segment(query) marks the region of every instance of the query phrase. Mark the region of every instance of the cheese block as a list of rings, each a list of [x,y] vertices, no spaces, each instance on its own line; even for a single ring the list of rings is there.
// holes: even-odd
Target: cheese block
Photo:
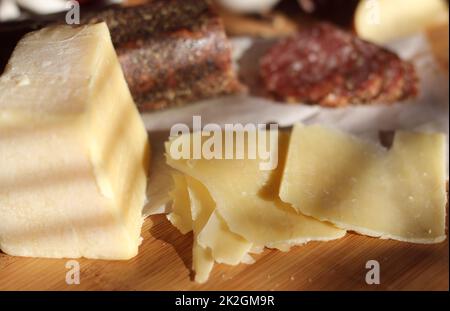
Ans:
[[[397,132],[392,147],[388,150],[378,144],[362,140],[335,130],[322,127],[317,125],[309,126],[296,125],[292,132],[287,159],[280,188],[280,196],[283,201],[292,204],[297,211],[324,221],[328,221],[343,229],[355,231],[366,235],[417,243],[436,243],[445,240],[446,171],[445,164],[445,140],[442,134]]]
[[[108,259],[128,259],[137,255],[142,221],[141,213],[145,199],[146,175],[148,170],[149,148],[147,134],[126,84],[112,44],[107,26],[102,23],[94,25],[78,27],[60,26],[46,28],[26,35],[18,44],[0,80],[0,220],[0,248],[10,255],[41,257],[82,257]]]
[[[355,13],[354,22],[355,30],[360,37],[369,41],[381,44],[410,35],[413,35],[424,30],[429,26],[438,23],[448,23],[448,3],[444,0],[365,0],[359,2]]]
[[[217,217],[209,221],[223,219],[227,228],[232,232],[254,245],[271,247],[286,250],[286,245],[297,245],[313,240],[330,240],[339,238],[345,235],[345,231],[298,213],[288,204],[282,202],[278,196],[278,190],[288,139],[287,135],[280,135],[279,140],[277,131],[268,133],[259,129],[256,134],[246,135],[242,145],[237,142],[238,135],[231,135],[235,141],[231,141],[238,151],[248,155],[241,159],[237,156],[233,159],[225,159],[226,145],[223,138],[222,158],[207,159],[203,157],[198,158],[178,159],[171,152],[180,146],[192,144],[195,134],[184,134],[169,141],[166,145],[167,161],[169,165],[185,174],[194,178],[204,185],[215,202]],[[258,137],[257,149],[266,144],[272,159],[279,158],[277,169],[271,170],[263,170],[261,164],[267,164],[267,160],[258,155],[252,159],[248,153],[244,153],[251,145],[255,146],[255,142],[250,142],[249,137]],[[204,134],[201,138],[202,143],[212,139]],[[211,240],[214,235],[210,234],[204,234]],[[207,244],[200,236],[199,241]],[[223,131],[218,136],[226,136]],[[220,243],[219,239],[210,243]],[[215,225],[216,231],[219,226]]]

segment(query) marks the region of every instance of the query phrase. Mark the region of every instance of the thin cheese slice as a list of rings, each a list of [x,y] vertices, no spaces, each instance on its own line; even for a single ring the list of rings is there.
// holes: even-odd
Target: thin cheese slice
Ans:
[[[320,240],[325,241],[339,238],[345,235],[345,231],[330,225],[302,215],[298,213],[288,204],[281,202],[278,196],[278,187],[284,159],[286,153],[288,136],[282,134],[269,151],[274,158],[278,155],[279,162],[276,170],[262,170],[259,164],[264,161],[260,157],[240,159],[183,159],[175,160],[170,156],[171,144],[182,145],[188,145],[193,143],[192,135],[182,135],[166,144],[167,161],[170,166],[200,181],[208,190],[217,206],[214,216],[210,221],[218,222],[223,219],[228,229],[252,244],[276,248],[281,244],[284,251],[287,245],[301,244],[313,240]],[[246,135],[244,141],[244,149],[248,150],[248,138],[254,135]],[[257,136],[266,138],[271,136],[258,130]],[[266,140],[260,143],[274,143]],[[203,136],[203,142],[209,138]],[[278,138],[278,132],[273,136]],[[224,147],[221,152],[226,152]]]
[[[191,209],[193,221],[193,227],[195,244],[194,247],[202,248],[205,254],[203,257],[209,256],[218,263],[223,263],[231,265],[236,265],[241,262],[251,263],[251,257],[247,254],[252,245],[241,237],[229,231],[224,222],[215,212],[216,204],[205,187],[198,181],[186,175],[187,184],[191,205]],[[208,276],[203,272],[208,269],[210,265],[205,265],[206,260],[196,263],[194,257],[194,264],[197,268],[196,279],[203,279],[205,282]],[[206,279],[201,277],[206,275]]]
[[[284,201],[292,204],[298,211],[324,221],[329,221],[339,227],[372,236],[419,243],[435,243],[445,240],[445,207],[446,203],[445,174],[445,140],[442,134],[424,134],[397,132],[392,148],[387,150],[377,144],[364,141],[337,131],[318,126],[308,126],[296,125],[291,136],[287,160],[280,189],[280,197]]]
[[[172,200],[172,211],[167,216],[167,218],[183,235],[193,230],[193,224],[190,203],[189,194],[185,177],[184,175],[174,173],[172,176],[174,183],[174,188],[169,194]]]
[[[215,209],[216,205],[209,194],[206,188],[198,181],[188,176],[179,174],[174,174],[174,183],[175,187],[171,194],[173,203],[172,208],[173,212],[167,217],[183,234],[193,230],[193,269],[195,272],[195,282],[202,283],[207,280],[212,269],[215,261],[232,265],[236,265],[242,262],[250,263],[252,260],[248,254],[252,245],[241,237],[229,231],[222,219],[218,218]]]
[[[216,262],[231,265],[236,265],[242,262],[247,263],[249,262],[248,253],[253,245],[237,234],[231,232],[225,222],[218,213],[216,209],[209,219],[208,222],[198,236],[198,243],[204,247],[211,249],[212,255]]]
[[[111,41],[107,25],[101,24],[77,27],[61,26],[47,28],[26,35],[18,44],[0,81],[0,248],[10,255],[42,257],[81,257],[112,259],[127,259],[136,255],[140,244],[141,214],[145,199],[146,177],[148,169],[149,149],[147,134],[127,86]]]
[[[171,201],[170,193],[174,188],[172,175],[175,171],[170,167],[166,163],[164,144],[169,134],[163,131],[149,132],[149,138],[152,143],[151,171],[148,178],[147,197],[148,201],[143,210],[143,216],[146,217],[151,215],[168,213],[170,211]]]
[[[199,283],[206,282],[213,267],[214,263],[214,259],[211,253],[211,249],[204,247],[198,243],[198,236],[203,229],[214,210],[215,204],[210,198],[203,186],[197,181],[187,176],[185,177],[187,190],[189,194],[190,207],[192,218],[192,225],[194,238],[193,247],[193,269],[195,272],[195,281]]]
[[[207,281],[212,270],[214,265],[214,259],[211,254],[211,250],[203,247],[198,244],[197,239],[194,239],[193,244],[193,254],[192,261],[193,259],[192,266],[194,272],[195,270],[195,282],[199,283],[203,283]]]

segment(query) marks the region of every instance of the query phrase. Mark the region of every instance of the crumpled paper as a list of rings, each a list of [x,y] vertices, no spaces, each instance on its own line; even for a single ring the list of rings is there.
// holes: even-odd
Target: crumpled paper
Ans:
[[[170,208],[169,192],[172,186],[171,174],[172,170],[165,165],[164,142],[168,138],[170,129],[175,123],[183,123],[192,127],[192,116],[202,116],[202,125],[209,123],[216,123],[222,126],[228,123],[245,123],[263,124],[276,122],[282,127],[287,127],[297,122],[308,124],[318,123],[332,126],[365,138],[377,140],[379,131],[389,131],[402,130],[444,132],[447,137],[447,165],[448,162],[449,112],[449,93],[448,76],[444,73],[435,60],[425,34],[419,34],[393,43],[388,46],[403,58],[414,62],[420,81],[420,95],[416,99],[391,105],[373,105],[338,108],[325,108],[316,106],[284,104],[260,96],[265,94],[258,82],[258,59],[273,42],[265,40],[253,40],[249,38],[241,38],[233,39],[234,57],[243,82],[249,87],[249,94],[212,99],[175,109],[143,114],[144,122],[149,133],[152,146],[152,160],[148,194],[148,203],[144,209],[144,216],[168,212]]]

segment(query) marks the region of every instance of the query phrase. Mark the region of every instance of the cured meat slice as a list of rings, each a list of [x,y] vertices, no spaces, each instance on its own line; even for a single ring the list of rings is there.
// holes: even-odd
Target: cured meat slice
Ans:
[[[293,37],[282,41],[274,46],[261,61],[261,72],[266,88],[270,91],[275,93],[288,101],[297,101],[297,99],[308,99],[308,101],[316,102],[332,92],[335,84],[342,84],[342,77],[333,74],[337,65],[349,63],[352,51],[349,47],[351,47],[351,38],[342,32],[338,32],[330,33],[328,24],[322,24],[318,27],[315,27],[304,31]]]
[[[413,65],[403,61],[394,53],[358,38],[353,35],[327,23],[320,23],[302,31],[297,34],[274,45],[262,59],[260,65],[260,72],[264,85],[269,92],[282,100],[289,102],[301,102],[333,107],[377,101],[389,103],[416,95],[413,87],[418,84]],[[405,86],[405,80],[409,81],[411,87]]]
[[[332,107],[341,106],[345,106],[349,104],[364,103],[372,99],[379,94],[382,89],[383,83],[383,74],[382,70],[388,54],[380,53],[378,48],[366,42],[360,40],[352,41],[352,52],[350,61],[337,68],[333,74],[340,77],[340,84],[334,85],[332,92],[328,94],[320,100],[319,104]]]
[[[402,98],[405,81],[405,64],[397,56],[390,53],[379,52],[384,55],[381,57],[384,59],[383,84],[381,91],[375,99],[378,102],[391,103],[397,100]]]
[[[223,26],[219,16],[211,9],[205,0],[154,0],[147,4],[129,7],[118,6],[106,9],[84,18],[83,23],[106,22],[111,32],[111,36],[131,92],[136,103],[141,111],[152,110],[181,105],[193,101],[225,94],[240,92],[245,89],[238,81],[232,66],[231,55],[231,46],[225,34]]]
[[[408,99],[417,96],[419,92],[419,80],[416,72],[414,66],[410,63],[404,63],[405,78],[405,82],[403,86],[403,94],[402,99]]]

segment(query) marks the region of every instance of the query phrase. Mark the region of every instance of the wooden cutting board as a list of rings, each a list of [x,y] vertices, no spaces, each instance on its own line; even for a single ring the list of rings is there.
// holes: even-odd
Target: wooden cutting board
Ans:
[[[138,256],[128,261],[108,261],[79,259],[80,269],[80,285],[67,285],[65,281],[67,269],[65,259],[42,259],[13,257],[0,253],[0,290],[449,290],[449,250],[448,239],[443,243],[432,245],[411,244],[388,240],[381,240],[349,233],[342,239],[329,242],[312,242],[305,245],[296,247],[287,253],[274,250],[267,250],[256,256],[256,263],[249,265],[242,264],[234,267],[223,265],[216,265],[208,282],[202,285],[192,282],[191,264],[192,234],[182,235],[161,214],[147,219],[142,230],[143,242]],[[364,279],[368,270],[365,266],[368,260],[377,260],[380,264],[380,285],[367,285]]]

